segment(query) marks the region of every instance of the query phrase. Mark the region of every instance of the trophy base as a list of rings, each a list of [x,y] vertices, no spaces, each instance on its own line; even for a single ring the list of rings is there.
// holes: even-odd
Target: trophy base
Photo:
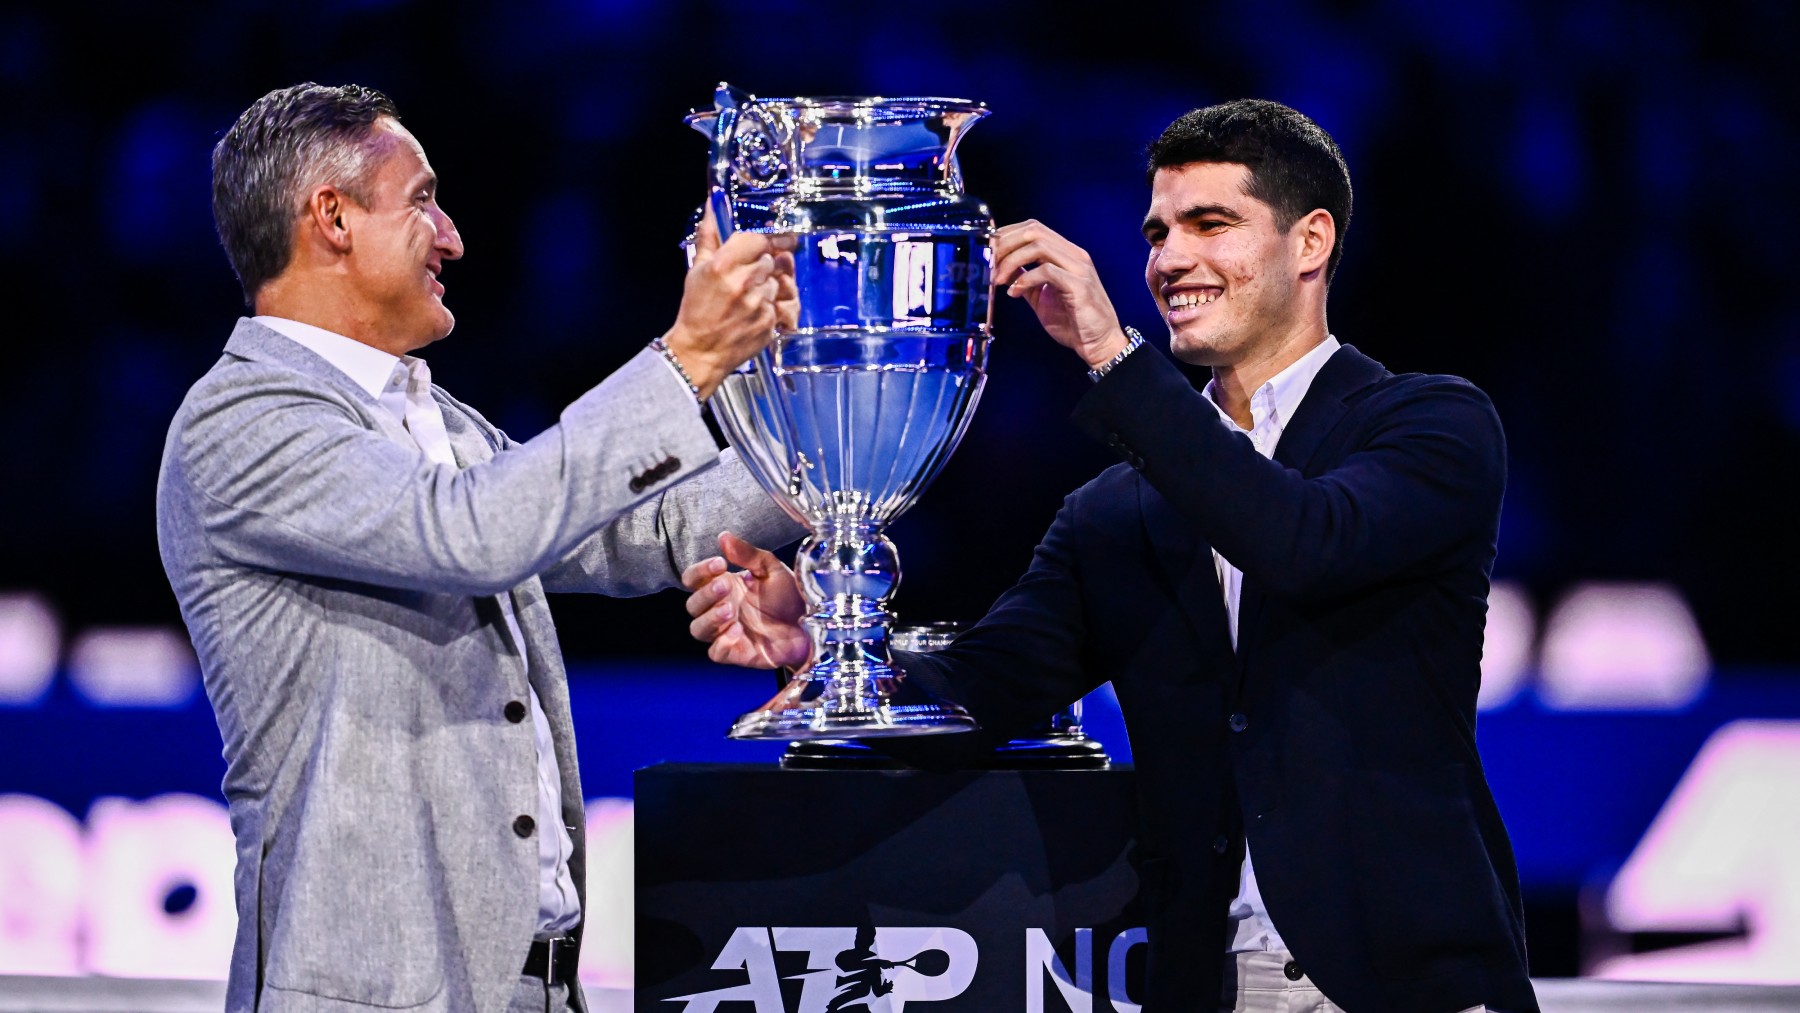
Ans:
[[[1095,770],[1109,768],[1110,760],[1101,744],[1084,736],[1054,736],[1013,740],[998,747],[981,760],[973,762],[969,766],[981,769],[1021,770]],[[902,769],[908,765],[858,742],[847,740],[818,739],[792,742],[779,761],[783,769]]]
[[[789,683],[767,704],[736,719],[727,735],[732,739],[835,740],[956,733],[976,730],[979,726],[965,709],[904,681],[888,682],[893,687],[885,704],[866,694],[846,706],[843,697],[819,692],[827,680],[799,678]]]

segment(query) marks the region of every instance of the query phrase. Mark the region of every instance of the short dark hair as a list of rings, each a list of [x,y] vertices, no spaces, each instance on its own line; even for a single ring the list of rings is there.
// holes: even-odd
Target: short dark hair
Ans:
[[[1336,272],[1350,223],[1353,200],[1349,171],[1337,143],[1314,120],[1287,106],[1269,100],[1241,99],[1193,110],[1174,121],[1148,149],[1147,180],[1153,182],[1157,169],[1199,162],[1243,164],[1250,170],[1245,193],[1273,208],[1277,226],[1285,230],[1314,209],[1326,209],[1336,225],[1336,240],[1328,262],[1327,283]]]
[[[377,90],[357,85],[330,87],[308,82],[269,92],[247,108],[212,150],[213,214],[222,245],[252,308],[258,289],[285,270],[292,255],[293,225],[303,211],[307,192],[321,184],[334,184],[359,203],[367,204],[365,142],[380,117],[399,118],[394,102]]]

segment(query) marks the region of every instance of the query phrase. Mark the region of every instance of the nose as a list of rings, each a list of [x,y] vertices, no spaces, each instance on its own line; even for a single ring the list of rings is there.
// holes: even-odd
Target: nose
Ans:
[[[1197,263],[1195,247],[1177,230],[1168,236],[1159,249],[1153,252],[1151,259],[1151,270],[1156,276],[1166,279],[1177,277],[1192,269]]]
[[[437,212],[436,248],[445,260],[461,259],[464,252],[463,242],[451,218],[440,208]]]

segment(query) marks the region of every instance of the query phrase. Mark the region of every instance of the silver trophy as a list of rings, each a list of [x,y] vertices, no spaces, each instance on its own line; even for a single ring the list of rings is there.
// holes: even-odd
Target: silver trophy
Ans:
[[[1106,769],[1111,763],[1103,745],[1086,734],[1082,724],[1082,703],[1079,699],[1030,729],[1025,735],[991,748],[982,758],[964,758],[961,763],[984,769]],[[791,742],[779,760],[781,767],[795,769],[892,769],[907,766],[856,740],[813,739]],[[969,625],[961,622],[936,622],[913,625],[895,625],[889,633],[892,646],[904,652],[926,653],[948,647]]]
[[[982,104],[943,98],[758,98],[721,83],[712,109],[692,112],[685,121],[711,138],[711,207],[722,239],[737,229],[796,234],[797,326],[724,381],[710,403],[725,433],[761,485],[812,532],[802,543],[794,566],[813,609],[806,621],[818,648],[814,664],[763,706],[737,719],[729,734],[740,739],[838,739],[963,731],[976,726],[965,710],[906,681],[889,656],[890,598],[901,574],[898,553],[883,529],[919,497],[961,440],[983,388],[991,329],[990,284],[992,217],[984,203],[965,194],[954,151],[966,130],[989,112]]]

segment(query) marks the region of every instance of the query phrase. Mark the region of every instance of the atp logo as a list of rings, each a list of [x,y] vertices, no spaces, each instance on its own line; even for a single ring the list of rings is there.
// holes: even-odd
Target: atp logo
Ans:
[[[853,1010],[875,1013],[902,1013],[908,1002],[923,1003],[953,998],[965,992],[974,977],[979,960],[978,946],[968,933],[952,927],[738,927],[711,966],[714,971],[743,971],[747,981],[720,989],[664,999],[684,1004],[679,1013],[714,1013],[721,1003],[753,1003],[754,1013],[836,1013]],[[777,954],[804,955],[804,970],[784,976],[777,969]],[[783,994],[782,981],[800,981],[797,1005],[790,1011]]]

